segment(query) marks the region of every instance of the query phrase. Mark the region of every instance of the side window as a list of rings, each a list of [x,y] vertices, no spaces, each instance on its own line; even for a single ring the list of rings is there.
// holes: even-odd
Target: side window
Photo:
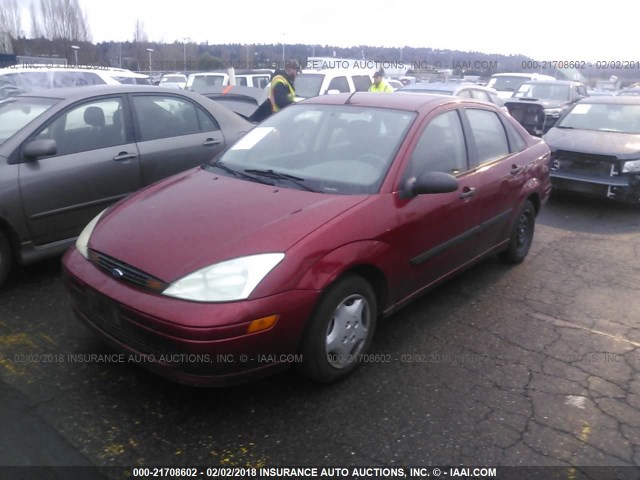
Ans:
[[[236,85],[241,86],[247,86],[247,77],[243,77],[237,76],[236,79]]]
[[[471,89],[471,94],[472,98],[478,100],[488,102],[490,102],[490,99],[486,93],[480,90],[473,89],[472,91]]]
[[[328,86],[327,90],[337,90],[343,93],[347,93],[350,91],[348,82],[345,76],[337,77],[333,78]]]
[[[506,133],[502,123],[495,112],[484,110],[470,108],[466,110],[476,146],[478,158],[478,163],[481,165],[510,154]]]
[[[122,111],[122,98],[110,98],[102,100],[85,103],[70,110],[59,116],[37,135],[36,139],[54,139],[57,144],[57,156],[110,147],[127,143]]]
[[[200,108],[196,107],[198,118],[200,125],[200,131],[205,132],[215,131],[220,130],[219,124]]]
[[[252,86],[259,88],[265,88],[266,86],[269,82],[269,77],[267,76],[255,76],[253,80],[254,85]]]
[[[411,157],[409,171],[411,176],[418,176],[426,172],[435,171],[455,174],[468,169],[466,147],[462,128],[459,116],[456,109],[440,115],[432,120],[423,131]]]
[[[199,115],[196,106],[190,102],[177,97],[149,95],[136,95],[132,97],[135,115],[140,131],[141,141],[153,140],[197,133],[201,132],[200,120],[204,114]]]
[[[504,121],[503,125],[504,125],[508,138],[510,146],[510,150],[512,153],[521,151],[525,149],[526,145],[524,140],[514,127],[509,121]]]
[[[578,92],[580,96],[588,96],[586,88],[583,86],[579,86],[578,88]]]
[[[364,92],[368,91],[372,83],[371,78],[367,75],[353,75],[352,78],[356,91],[360,92]]]
[[[457,96],[464,98],[471,98],[471,94],[469,90],[467,89],[466,89],[458,92]]]

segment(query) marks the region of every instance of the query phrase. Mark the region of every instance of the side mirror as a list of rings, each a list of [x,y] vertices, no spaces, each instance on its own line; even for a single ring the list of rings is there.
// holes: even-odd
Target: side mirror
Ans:
[[[442,172],[429,172],[421,175],[417,178],[413,177],[407,181],[403,190],[403,197],[410,198],[423,194],[431,194],[448,193],[457,191],[459,187],[459,182],[453,175]]]
[[[37,160],[39,157],[55,155],[57,152],[57,145],[55,140],[49,139],[42,139],[38,140],[34,140],[28,143],[24,146],[22,151],[24,157],[28,160]]]
[[[335,89],[331,89],[327,91],[327,94],[337,94],[342,93],[339,90]]]

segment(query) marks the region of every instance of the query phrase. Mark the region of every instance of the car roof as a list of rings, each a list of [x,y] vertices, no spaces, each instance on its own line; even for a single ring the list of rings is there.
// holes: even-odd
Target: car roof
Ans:
[[[640,97],[636,96],[615,96],[612,95],[608,96],[595,96],[585,97],[577,103],[598,104],[622,104],[633,105],[640,105]]]
[[[176,90],[154,86],[138,85],[126,85],[93,85],[89,86],[43,89],[22,94],[10,98],[32,97],[45,98],[51,98],[63,100],[70,100],[79,99],[102,95],[130,93],[167,93],[176,94]],[[192,96],[191,92],[180,90],[180,94]]]
[[[370,76],[369,70],[365,69],[303,69],[300,74],[320,74],[337,76],[342,75],[363,75]],[[371,73],[376,69],[370,69]]]
[[[412,94],[404,94],[402,95],[393,93],[385,94],[365,92],[356,92],[354,93],[345,93],[319,96],[310,98],[299,102],[301,104],[345,105],[352,105],[385,108],[410,111],[416,111],[427,105],[431,105],[436,106],[453,102],[460,101],[458,97],[450,97],[438,95]]]
[[[504,72],[506,73],[497,73],[492,75],[491,77],[499,77],[506,76],[521,77],[544,78],[554,78],[550,75],[535,73],[524,73],[520,72],[510,73]]]
[[[562,85],[566,85],[570,86],[575,85],[577,86],[584,85],[583,83],[575,81],[563,80],[533,80],[531,81],[527,81],[523,83],[523,85],[528,84],[539,84]]]
[[[148,75],[134,72],[129,70],[117,68],[93,68],[71,67],[62,65],[58,66],[52,65],[44,65],[32,64],[28,66],[17,66],[0,68],[0,75],[15,73],[42,72],[50,71],[55,72],[70,72],[74,73],[78,72],[85,73],[87,72],[101,74],[105,74],[114,77],[148,78]]]

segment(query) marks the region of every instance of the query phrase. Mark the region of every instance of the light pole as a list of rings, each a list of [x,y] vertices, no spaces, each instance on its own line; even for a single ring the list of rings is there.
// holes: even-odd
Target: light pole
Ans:
[[[186,54],[186,41],[191,41],[191,37],[184,37],[183,40],[183,45],[184,49],[183,52],[184,70],[185,75],[187,71]]]
[[[149,59],[149,74],[151,77],[152,66],[151,53],[154,52],[154,49],[150,48],[147,48]]]
[[[282,58],[283,66],[285,62],[285,41],[286,33],[283,33],[282,52]],[[284,69],[284,65],[283,67]]]
[[[75,57],[75,64],[77,68],[78,66],[78,51],[80,48],[79,46],[75,45],[71,45],[71,47],[74,51]]]

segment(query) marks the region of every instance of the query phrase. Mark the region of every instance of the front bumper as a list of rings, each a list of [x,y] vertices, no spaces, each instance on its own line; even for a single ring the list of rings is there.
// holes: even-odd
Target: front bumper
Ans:
[[[217,386],[244,382],[287,367],[301,359],[296,353],[306,322],[320,295],[320,290],[295,290],[259,299],[224,303],[200,303],[184,301],[145,291],[108,276],[81,256],[76,249],[72,247],[63,258],[64,277],[75,315],[116,349],[125,354],[127,360],[178,382],[196,385]],[[280,316],[271,328],[254,333],[246,333],[251,321],[274,314]]]
[[[607,161],[592,160],[595,156],[575,154],[566,155],[561,153],[552,155],[550,175],[554,189],[581,193],[598,197],[604,197],[620,201],[634,203],[640,202],[640,173],[620,173],[618,162],[614,157]]]

